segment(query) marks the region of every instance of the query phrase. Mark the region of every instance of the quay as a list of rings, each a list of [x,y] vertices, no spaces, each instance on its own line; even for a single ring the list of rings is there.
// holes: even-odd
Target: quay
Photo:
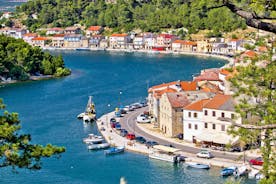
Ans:
[[[211,159],[200,158],[196,157],[196,153],[197,153],[202,149],[196,147],[190,143],[186,143],[172,138],[167,138],[146,128],[140,124],[136,123],[135,118],[136,120],[137,115],[145,111],[147,107],[137,109],[133,112],[129,112],[122,117],[116,119],[116,121],[121,123],[122,127],[130,132],[135,133],[136,136],[142,136],[146,138],[146,140],[152,140],[157,142],[162,145],[172,145],[181,150],[182,151],[176,152],[186,157],[185,161],[189,161],[196,162],[204,164],[211,164],[209,165],[220,167],[241,166],[244,164],[241,158],[244,153],[233,153],[221,151],[211,150],[215,157]],[[114,146],[124,146],[126,150],[147,155],[151,152],[151,148],[148,148],[143,144],[138,143],[133,140],[131,141],[119,135],[119,132],[111,127],[109,122],[111,118],[115,118],[115,111],[106,114],[102,116],[96,121],[98,129],[107,142]],[[246,162],[247,167],[250,168],[250,165]],[[251,159],[248,156],[247,159]]]

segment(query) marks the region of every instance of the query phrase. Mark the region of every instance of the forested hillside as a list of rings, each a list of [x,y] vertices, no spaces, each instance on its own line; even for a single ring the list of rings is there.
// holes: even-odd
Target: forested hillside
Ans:
[[[20,39],[15,39],[11,37],[7,37],[0,34],[0,76],[5,78],[9,78],[17,80],[28,80],[30,75],[37,75],[39,74],[61,76],[70,75],[70,70],[64,67],[64,62],[61,56],[51,56],[48,52],[44,52],[38,47],[33,47],[27,43]]]
[[[33,0],[17,8],[17,13],[25,13],[28,18],[23,22],[32,30],[42,27],[64,27],[79,23],[87,26],[96,25],[106,26],[111,28],[115,28],[115,31],[128,31],[139,28],[143,31],[149,31],[158,32],[163,28],[178,28],[183,27],[187,28],[191,34],[203,29],[209,29],[215,32],[227,32],[239,28],[245,28],[246,26],[245,21],[237,16],[225,7],[212,9],[207,8],[212,5],[212,1],[204,0],[197,0],[193,1],[183,0],[149,0],[145,1],[131,0],[117,0],[117,3],[107,3],[103,0],[97,0],[95,3],[94,0]],[[33,19],[33,14],[39,15],[37,19]]]

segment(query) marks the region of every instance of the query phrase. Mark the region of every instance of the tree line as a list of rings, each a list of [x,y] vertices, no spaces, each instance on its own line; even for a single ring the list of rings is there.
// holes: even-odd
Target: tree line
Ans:
[[[64,67],[64,62],[62,56],[52,56],[49,52],[44,52],[38,47],[33,47],[21,39],[17,39],[10,37],[5,36],[0,34],[0,76],[6,78],[10,78],[16,80],[28,80],[31,75],[53,75],[57,77],[68,75],[70,74],[70,70]]]

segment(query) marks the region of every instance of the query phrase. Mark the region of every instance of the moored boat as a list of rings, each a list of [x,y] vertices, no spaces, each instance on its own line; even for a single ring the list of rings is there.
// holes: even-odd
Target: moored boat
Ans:
[[[200,169],[210,169],[210,165],[208,164],[202,164],[194,162],[186,162],[187,166],[190,167]]]
[[[248,174],[248,170],[246,166],[247,165],[243,165],[239,167],[236,169],[236,172],[234,172],[234,175],[237,177],[243,176],[247,174]]]
[[[259,173],[259,170],[255,169],[253,169],[249,172],[248,177],[250,179],[255,179],[257,174]]]
[[[153,148],[152,152],[149,153],[149,158],[157,159],[160,160],[164,161],[171,162],[175,163],[181,161],[177,158],[181,155],[177,154],[174,153],[180,150],[178,149],[166,146],[160,145],[154,145]]]
[[[111,145],[108,143],[101,143],[99,144],[90,144],[86,147],[90,150],[92,150],[103,149],[107,148]]]
[[[232,167],[228,167],[221,170],[220,175],[223,176],[229,176],[233,175],[237,168],[238,167],[233,166]]]
[[[84,122],[91,122],[95,120],[96,120],[96,114],[95,105],[92,100],[92,96],[89,96],[89,99],[86,107],[85,112],[81,113],[76,117],[79,119],[83,119]]]
[[[107,150],[104,150],[105,155],[109,155],[116,154],[124,152],[124,148],[125,150],[124,146],[120,146],[118,147],[112,147]]]
[[[93,134],[89,134],[88,137],[83,139],[83,142],[87,144],[91,144],[92,143],[93,144],[102,143],[104,140],[102,136],[95,135]]]

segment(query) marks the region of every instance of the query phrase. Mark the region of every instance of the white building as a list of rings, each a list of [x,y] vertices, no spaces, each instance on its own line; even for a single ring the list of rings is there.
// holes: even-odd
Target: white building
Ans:
[[[126,49],[127,47],[127,43],[129,43],[130,39],[129,35],[127,34],[112,34],[109,38],[109,45],[110,47],[115,49],[118,48],[123,49],[121,48]]]

